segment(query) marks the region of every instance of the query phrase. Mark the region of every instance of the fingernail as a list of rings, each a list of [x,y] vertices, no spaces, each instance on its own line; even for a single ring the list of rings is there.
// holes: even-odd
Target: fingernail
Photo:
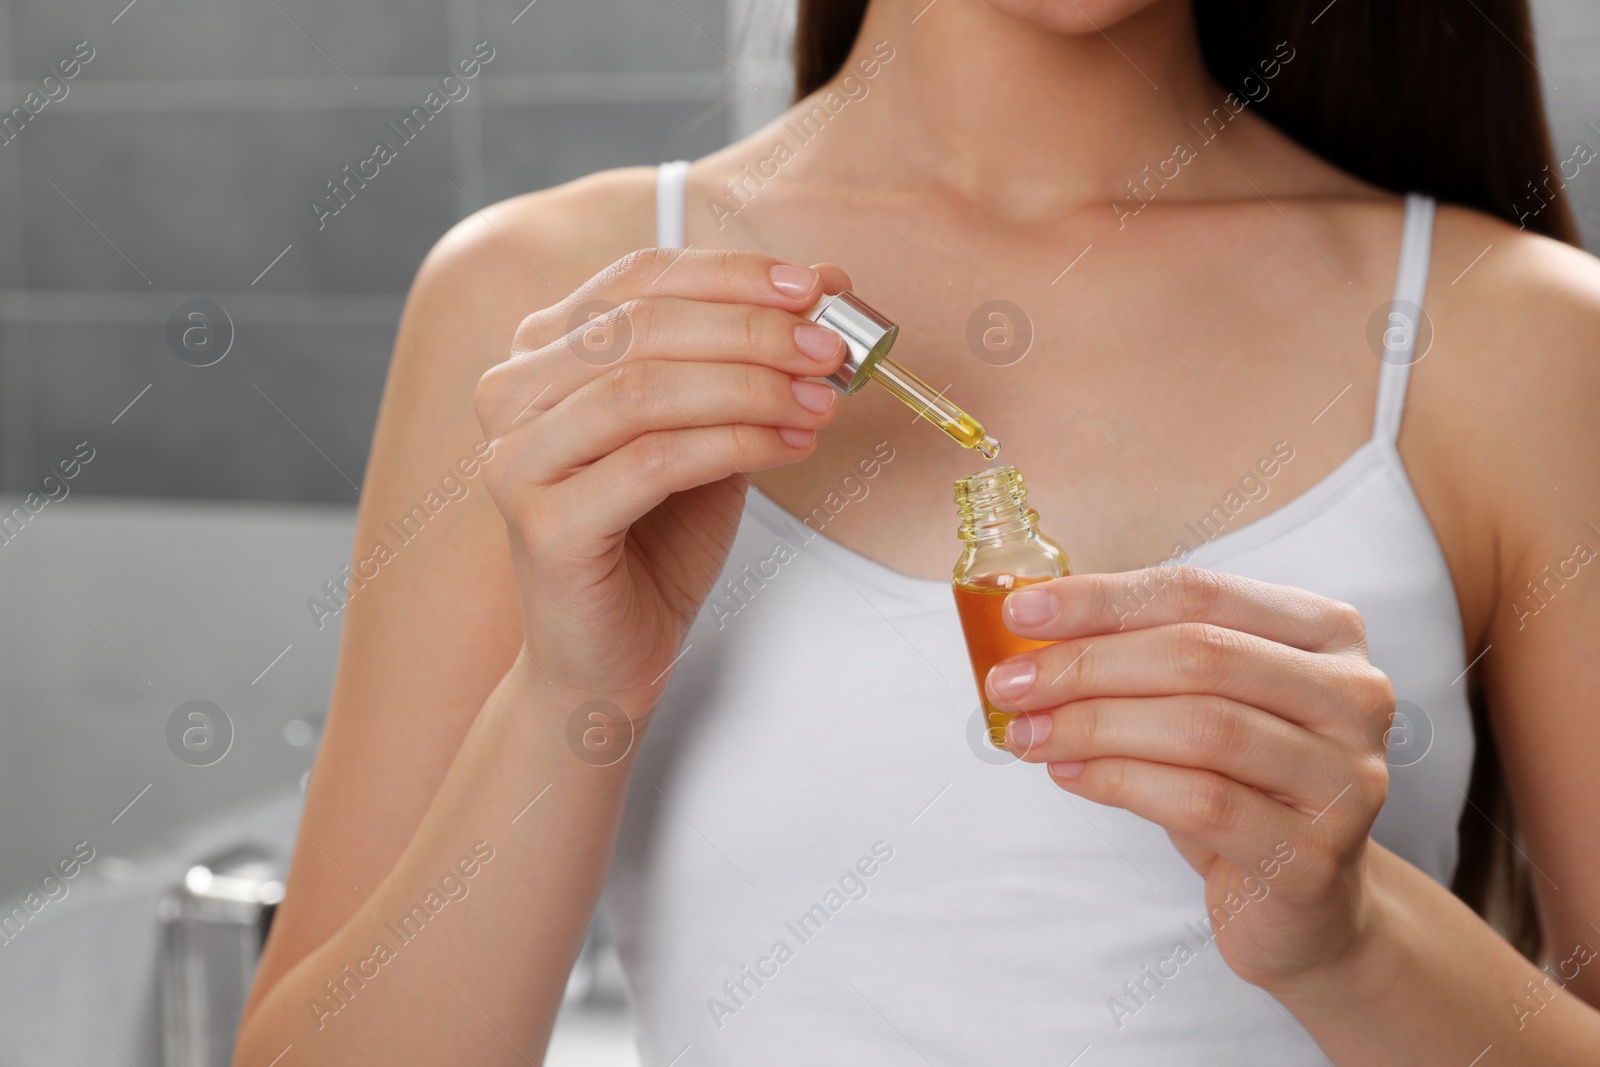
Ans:
[[[1084,767],[1084,761],[1070,761],[1066,762],[1056,762],[1047,764],[1048,772],[1055,777],[1065,779],[1074,779],[1080,775]]]
[[[791,388],[799,404],[807,410],[817,414],[825,413],[833,407],[837,393],[832,387],[816,382],[797,379],[791,382]]]
[[[1019,696],[1028,690],[1036,677],[1036,667],[1030,659],[999,664],[990,669],[987,679],[988,688],[991,693],[1003,699],[1010,699]]]
[[[1025,754],[1043,743],[1051,733],[1052,719],[1047,713],[1039,715],[1021,715],[1011,720],[1007,727],[1007,746],[1012,752]]]
[[[1005,607],[1012,621],[1025,626],[1038,625],[1049,621],[1055,617],[1059,609],[1058,601],[1052,592],[1043,588],[1026,588],[1009,595],[1006,599]]]
[[[797,324],[794,333],[795,343],[802,353],[815,361],[824,362],[831,361],[838,353],[843,340],[839,336],[823,327],[808,322]]]
[[[787,296],[796,297],[807,295],[817,284],[819,277],[816,271],[810,269],[787,264],[776,264],[770,270],[771,281],[775,289]]]
[[[780,438],[784,443],[794,448],[805,448],[810,446],[815,438],[815,432],[808,429],[781,427],[777,431]]]

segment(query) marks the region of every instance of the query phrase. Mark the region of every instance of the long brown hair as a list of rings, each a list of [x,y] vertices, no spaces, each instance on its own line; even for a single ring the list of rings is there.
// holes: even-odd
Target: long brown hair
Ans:
[[[1261,115],[1306,148],[1369,183],[1398,193],[1417,192],[1492,215],[1574,245],[1579,243],[1574,217],[1563,191],[1546,121],[1528,0],[1213,0],[1192,0],[1202,54],[1212,76],[1224,87],[1238,88],[1284,40],[1297,50],[1294,62],[1281,66],[1272,91],[1255,106]],[[1527,862],[1511,841],[1518,835],[1481,691],[1474,685],[1472,699],[1477,748],[1466,807],[1459,828],[1461,854],[1452,889],[1530,958],[1538,958],[1540,938]],[[800,0],[795,46],[796,101],[818,89],[840,70],[857,38],[869,0]]]

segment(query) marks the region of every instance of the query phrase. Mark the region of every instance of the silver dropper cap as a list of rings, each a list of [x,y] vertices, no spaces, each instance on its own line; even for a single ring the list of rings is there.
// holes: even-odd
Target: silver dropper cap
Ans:
[[[843,365],[824,379],[847,396],[856,392],[870,380],[872,368],[889,352],[898,334],[898,326],[868,306],[852,293],[846,291],[835,295],[825,296],[804,314],[807,318],[841,336],[847,344],[848,353]]]

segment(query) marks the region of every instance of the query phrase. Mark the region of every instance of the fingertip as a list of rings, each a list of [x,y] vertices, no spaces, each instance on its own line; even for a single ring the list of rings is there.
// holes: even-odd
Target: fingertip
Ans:
[[[1005,711],[1014,706],[1014,702],[1026,694],[1036,681],[1038,674],[1036,662],[1031,657],[1003,661],[991,667],[986,677],[986,690],[991,699]]]
[[[787,427],[777,428],[777,433],[782,442],[792,448],[801,450],[808,449],[816,442],[816,432],[810,429]]]
[[[777,262],[769,268],[769,277],[773,287],[784,299],[806,301],[817,299],[821,288],[821,280],[819,272],[787,263]]]
[[[1037,762],[1042,756],[1034,754],[1045,742],[1052,732],[1053,722],[1049,713],[1016,715],[1007,725],[1006,732],[1007,748],[1024,761],[1032,757]]]
[[[1007,623],[1026,629],[1038,627],[1054,620],[1060,612],[1060,602],[1054,591],[1045,584],[1023,588],[1011,593],[1006,598],[1003,607]]]
[[[837,390],[827,385],[807,379],[797,378],[791,380],[791,391],[800,405],[807,411],[816,415],[830,418],[837,406],[839,394]]]
[[[816,363],[819,369],[836,369],[847,354],[847,347],[843,337],[833,331],[809,321],[797,322],[794,332],[795,345],[803,354]]]

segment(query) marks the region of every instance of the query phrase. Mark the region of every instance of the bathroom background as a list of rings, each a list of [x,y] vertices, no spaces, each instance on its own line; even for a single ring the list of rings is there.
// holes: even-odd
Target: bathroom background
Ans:
[[[183,960],[239,958],[274,891],[274,870],[293,843],[302,781],[316,750],[340,636],[336,617],[318,630],[305,605],[348,562],[353,512],[402,298],[416,264],[439,235],[479,206],[608,167],[703,155],[764,122],[788,97],[789,0],[0,0],[0,109],[16,108],[65,59],[79,70],[24,126],[0,131],[0,516],[38,489],[47,503],[15,529],[0,526],[0,918],[83,840],[93,854],[17,931],[0,926],[0,1064],[224,1064],[228,1011],[236,1011],[248,970],[199,990],[184,977]],[[1542,68],[1559,157],[1600,149],[1600,6],[1589,0],[1535,0]],[[562,1067],[635,1064],[616,966],[599,931],[579,967],[548,1063]],[[307,203],[365,158],[387,122],[399,123],[481,41],[494,50],[467,92],[419,129],[348,204],[318,220]],[[1589,249],[1600,252],[1600,165],[1584,166],[1571,187]],[[199,753],[183,742],[183,729],[209,731]],[[42,483],[65,460],[75,476]]]

